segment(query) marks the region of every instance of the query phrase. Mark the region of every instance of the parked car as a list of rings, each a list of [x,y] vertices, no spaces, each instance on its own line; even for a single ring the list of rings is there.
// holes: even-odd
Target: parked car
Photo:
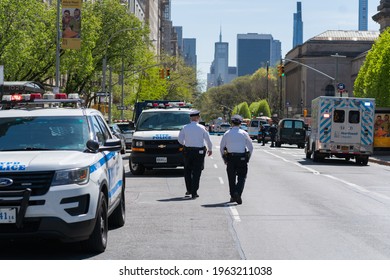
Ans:
[[[109,126],[113,135],[119,139],[121,139],[121,154],[125,154],[126,150],[126,139],[124,135],[123,135],[121,130],[117,124],[113,123],[114,124],[109,124]]]
[[[248,128],[247,123],[243,122],[245,123],[241,123],[240,128],[244,130],[244,131],[248,131]]]
[[[126,141],[125,141],[127,150],[128,149],[131,149],[132,142],[133,136],[135,129],[134,123],[129,121],[124,121],[120,122],[116,122],[116,123],[120,129],[122,134],[125,136]]]
[[[300,148],[304,148],[306,141],[306,130],[307,126],[302,119],[298,119],[286,118],[279,121],[278,127],[278,131],[276,137],[276,146],[279,147],[283,144],[287,144],[291,145],[296,144]]]
[[[223,123],[214,127],[214,132],[220,133],[224,133],[230,129],[231,127],[229,123]]]

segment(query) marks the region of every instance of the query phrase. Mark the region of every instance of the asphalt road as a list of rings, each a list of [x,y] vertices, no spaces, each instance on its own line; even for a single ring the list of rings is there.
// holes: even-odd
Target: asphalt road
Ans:
[[[198,200],[184,198],[185,188],[182,169],[149,171],[141,176],[132,176],[127,165],[126,192],[127,217],[125,227],[110,230],[108,247],[104,253],[96,255],[85,254],[77,244],[63,244],[52,241],[40,241],[8,242],[1,245],[0,259],[59,259],[124,260],[339,260],[375,260],[390,259],[390,186],[390,167],[371,162],[366,166],[358,166],[353,161],[347,162],[341,159],[329,159],[318,164],[306,159],[303,149],[292,146],[284,145],[280,148],[271,148],[254,142],[255,150],[251,159],[247,181],[243,196],[243,204],[228,203],[229,197],[225,167],[218,152],[220,136],[211,136],[215,147],[212,156],[206,158],[205,169],[202,175]]]

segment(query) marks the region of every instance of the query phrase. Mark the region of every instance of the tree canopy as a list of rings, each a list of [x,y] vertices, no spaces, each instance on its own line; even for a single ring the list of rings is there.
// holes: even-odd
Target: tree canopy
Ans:
[[[377,107],[390,107],[390,96],[389,92],[390,88],[390,27],[382,33],[366,56],[366,59],[358,74],[357,78],[354,85],[354,96],[359,97],[366,97],[375,98]]]

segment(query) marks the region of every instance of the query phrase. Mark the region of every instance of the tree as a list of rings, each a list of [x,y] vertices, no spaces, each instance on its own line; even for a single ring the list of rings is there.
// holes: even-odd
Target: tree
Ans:
[[[46,78],[50,76],[46,73],[52,71],[54,74],[56,41],[55,30],[56,32],[55,21],[56,12],[43,3],[38,1],[24,0],[2,0],[0,3],[0,64],[4,65],[4,79],[20,81],[29,80],[40,82],[44,82]]]
[[[368,53],[365,61],[362,67],[361,67],[354,85],[354,96],[359,97],[366,97],[375,98],[377,107],[390,107],[390,97],[389,93],[390,83],[390,27],[382,33]]]
[[[238,114],[244,118],[251,118],[251,113],[249,109],[248,103],[247,102],[243,102],[238,105]]]

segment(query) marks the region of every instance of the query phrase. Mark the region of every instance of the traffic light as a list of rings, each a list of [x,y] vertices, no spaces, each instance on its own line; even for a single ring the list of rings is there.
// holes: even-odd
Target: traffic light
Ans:
[[[285,71],[283,63],[281,66],[281,76],[284,77],[285,75]]]
[[[166,70],[166,79],[170,79],[170,70],[168,67]]]
[[[161,69],[159,69],[159,73],[160,79],[164,79],[165,77],[165,69],[163,68]]]
[[[282,66],[280,63],[277,67],[278,72],[278,76],[281,77],[282,73]]]
[[[307,109],[304,109],[303,112],[303,116],[306,117],[307,117],[307,113],[308,113]]]

